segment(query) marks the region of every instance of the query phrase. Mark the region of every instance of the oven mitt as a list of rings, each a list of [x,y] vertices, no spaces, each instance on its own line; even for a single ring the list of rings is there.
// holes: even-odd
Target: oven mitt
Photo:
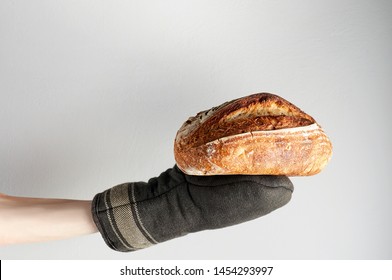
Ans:
[[[287,176],[248,175],[190,176],[183,173],[176,165],[175,166],[147,182],[137,182],[120,184],[96,195],[93,200],[92,207],[92,213],[94,221],[107,245],[114,250],[125,252],[138,250],[162,242],[194,232],[209,229],[217,229],[245,222],[267,214],[289,202],[293,191],[293,185]]]

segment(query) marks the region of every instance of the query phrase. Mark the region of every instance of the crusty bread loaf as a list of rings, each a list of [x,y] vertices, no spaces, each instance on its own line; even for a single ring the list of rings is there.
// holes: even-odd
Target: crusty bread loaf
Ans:
[[[231,101],[214,108],[201,112],[187,120],[178,131],[176,137],[174,145],[174,154],[177,165],[185,173],[191,175],[259,174],[272,175],[303,176],[313,175],[321,171],[329,160],[332,154],[332,145],[325,133],[314,119],[286,100],[276,95],[268,93],[258,93]]]

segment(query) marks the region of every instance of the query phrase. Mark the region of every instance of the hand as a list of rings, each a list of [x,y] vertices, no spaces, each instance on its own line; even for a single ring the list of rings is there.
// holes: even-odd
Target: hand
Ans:
[[[177,166],[164,172],[158,177],[150,179],[147,183],[143,182],[129,183],[118,185],[95,196],[92,204],[93,218],[107,245],[114,250],[123,251],[133,251],[139,249],[193,232],[209,229],[221,228],[251,220],[265,215],[289,202],[293,191],[293,186],[290,180],[285,176],[260,176],[238,175],[216,176],[191,176],[183,174]]]

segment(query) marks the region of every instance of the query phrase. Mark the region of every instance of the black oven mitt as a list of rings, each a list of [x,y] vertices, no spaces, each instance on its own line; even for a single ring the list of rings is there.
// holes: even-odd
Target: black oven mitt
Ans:
[[[93,218],[107,245],[114,250],[125,252],[138,250],[168,240],[201,230],[222,228],[251,220],[265,215],[289,202],[293,191],[293,185],[287,176],[248,175],[190,176],[183,173],[176,165],[175,166],[147,182],[137,182],[120,184],[96,195],[93,200],[92,209]]]

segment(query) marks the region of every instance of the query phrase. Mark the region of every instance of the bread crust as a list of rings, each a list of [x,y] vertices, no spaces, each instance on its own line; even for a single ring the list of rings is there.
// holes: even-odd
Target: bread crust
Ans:
[[[276,95],[267,93],[259,93],[227,102],[219,106],[199,113],[186,121],[177,133],[174,145],[174,154],[177,165],[185,174],[194,175],[258,174],[271,175],[306,176],[317,174],[323,169],[330,159],[332,154],[332,145],[326,134],[313,118],[291,103]],[[254,119],[262,119],[261,123],[255,123]]]

